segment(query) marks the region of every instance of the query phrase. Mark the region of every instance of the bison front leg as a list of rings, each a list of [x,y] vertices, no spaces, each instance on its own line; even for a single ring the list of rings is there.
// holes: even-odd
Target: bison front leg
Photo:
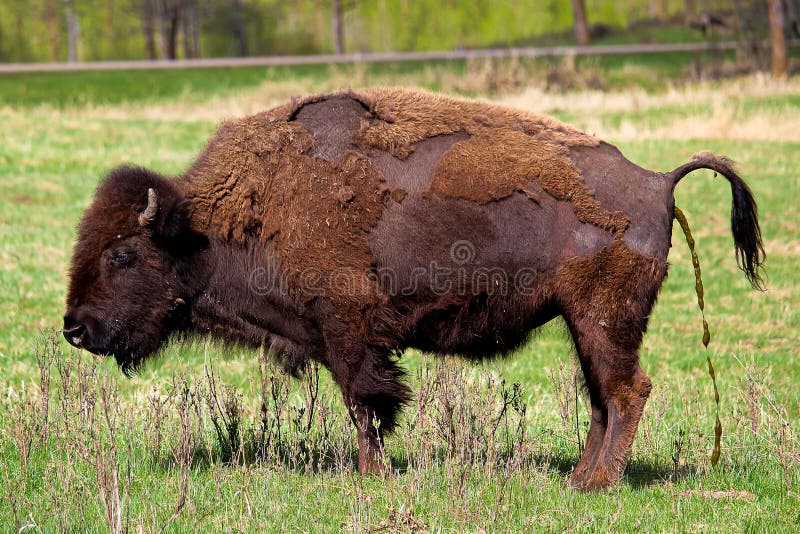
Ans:
[[[386,413],[382,414],[377,410],[385,409],[380,402],[374,402],[365,403],[356,397],[349,396],[350,405],[348,409],[351,419],[356,427],[358,448],[358,470],[361,475],[384,475],[391,468],[384,454],[384,436],[390,432],[395,424],[389,422]]]
[[[344,400],[348,405],[348,411],[357,432],[358,454],[358,472],[364,476],[370,474],[375,475],[381,474],[385,471],[384,467],[383,446],[383,432],[373,410],[361,403],[353,395],[344,395]]]
[[[592,406],[592,417],[585,450],[570,479],[570,484],[576,488],[589,491],[608,487],[616,483],[623,473],[642,412],[651,389],[651,382],[639,365],[637,349],[615,339],[614,331],[596,321],[586,318],[574,320],[568,319],[584,374]]]
[[[340,366],[339,372],[332,367],[334,378],[342,389],[343,399],[356,429],[359,452],[358,472],[363,475],[385,473],[387,466],[383,454],[384,437],[395,429],[400,409],[411,398],[411,390],[400,380],[404,373],[387,354],[367,349],[362,352],[363,358],[350,358],[347,364]]]

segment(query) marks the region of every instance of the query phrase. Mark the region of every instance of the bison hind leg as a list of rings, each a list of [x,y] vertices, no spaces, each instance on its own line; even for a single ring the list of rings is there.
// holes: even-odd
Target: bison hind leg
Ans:
[[[575,343],[592,405],[592,418],[587,440],[587,446],[570,480],[573,486],[586,490],[605,488],[617,482],[623,473],[643,409],[651,390],[651,382],[639,365],[639,350],[652,308],[666,273],[666,262],[641,255],[627,247],[623,241],[618,240],[602,249],[593,256],[569,261],[558,274],[558,297],[562,311]]]
[[[651,382],[639,365],[638,344],[630,346],[617,340],[613,331],[592,320],[568,318],[568,324],[573,335],[586,382],[592,408],[591,421],[584,451],[570,479],[570,485],[576,488],[589,491],[608,487],[616,483],[623,473],[644,407],[651,390]]]

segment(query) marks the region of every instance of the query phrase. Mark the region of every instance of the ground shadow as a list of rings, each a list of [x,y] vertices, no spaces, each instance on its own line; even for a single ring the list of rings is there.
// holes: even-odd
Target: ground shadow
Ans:
[[[214,446],[196,447],[192,450],[190,466],[193,471],[203,471],[217,465],[239,465],[273,467],[286,471],[310,475],[352,473],[356,471],[358,463],[358,451],[354,446],[320,441],[311,442],[301,446],[296,442],[275,445],[266,453],[259,449],[259,443],[252,439],[245,439],[239,453],[232,455]],[[538,468],[556,473],[566,480],[572,473],[579,460],[578,456],[568,453],[529,453],[520,458],[517,451],[511,449],[488,458],[478,454],[467,459],[462,463],[491,468],[499,476],[512,464],[516,470]],[[629,484],[634,490],[680,481],[697,473],[697,466],[689,465],[679,467],[663,462],[634,459],[628,463],[620,483]],[[445,447],[423,453],[425,457],[420,457],[410,451],[387,451],[392,473],[403,475],[412,471],[415,465],[443,465],[457,457]],[[167,472],[181,469],[180,461],[173,455],[163,452],[155,457],[154,465]]]

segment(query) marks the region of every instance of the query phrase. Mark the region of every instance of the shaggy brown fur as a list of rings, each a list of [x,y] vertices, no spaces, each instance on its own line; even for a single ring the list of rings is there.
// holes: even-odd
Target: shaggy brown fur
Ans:
[[[257,115],[223,124],[193,166],[175,180],[133,166],[115,169],[101,185],[81,224],[71,269],[63,334],[72,344],[100,354],[113,354],[126,373],[134,369],[177,331],[204,333],[271,352],[288,371],[297,374],[311,358],[327,366],[340,389],[358,433],[360,473],[379,472],[383,436],[395,427],[401,406],[411,397],[396,359],[406,347],[479,359],[506,353],[523,343],[531,330],[560,315],[566,320],[577,349],[593,410],[586,448],[570,481],[583,490],[607,487],[620,478],[651,384],[638,362],[638,351],[657,292],[666,274],[673,210],[673,187],[687,173],[701,166],[716,169],[730,181],[733,193],[732,223],[736,249],[747,276],[756,283],[763,253],[753,197],[728,162],[705,153],[667,175],[634,166],[614,148],[557,121],[490,105],[400,89],[377,89],[308,97]]]
[[[377,120],[369,123],[362,131],[360,138],[368,146],[391,152],[407,153],[416,142],[435,136],[464,132],[472,135],[483,129],[503,129],[519,131],[536,140],[554,143],[567,147],[580,146],[597,146],[597,139],[556,120],[490,104],[456,99],[425,92],[387,88],[353,92],[354,97],[363,102]]]
[[[510,196],[515,191],[528,191],[524,184],[533,179],[538,179],[542,187],[556,199],[570,201],[580,220],[616,233],[623,233],[629,221],[623,213],[606,211],[597,201],[568,157],[570,147],[595,147],[600,143],[597,139],[548,117],[536,116],[496,106],[400,89],[375,89],[337,94],[335,98],[349,97],[361,103],[368,111],[363,114],[361,129],[355,142],[368,149],[373,148],[392,155],[397,160],[405,160],[415,153],[425,141],[439,137],[466,136],[439,160],[428,191],[443,196],[452,196],[484,203]],[[287,120],[295,117],[310,105],[325,100],[325,96],[315,95],[275,110],[269,115],[277,120]]]
[[[620,211],[611,212],[600,205],[578,171],[567,157],[569,153],[566,147],[543,141],[532,140],[527,134],[513,130],[497,130],[480,132],[468,140],[458,143],[440,160],[432,178],[429,191],[440,196],[462,198],[483,204],[509,196],[516,191],[523,192],[536,202],[539,198],[525,187],[528,182],[536,179],[544,191],[554,198],[571,204],[579,220],[620,235],[624,232],[629,223],[628,218]]]
[[[349,291],[335,293],[335,305],[344,312],[361,312],[365,306],[377,300],[374,281],[367,276],[373,259],[365,235],[379,219],[385,195],[381,176],[368,159],[355,153],[323,154],[332,160],[313,155],[321,151],[302,124],[267,121],[265,114],[225,124],[196,164],[187,172],[184,192],[195,199],[197,229],[203,232],[214,231],[220,239],[241,242],[250,234],[263,242],[273,240],[279,263],[289,279],[290,288],[300,290],[307,301],[335,285],[334,273],[351,284]],[[317,273],[321,278],[315,283],[299,278],[310,273]]]

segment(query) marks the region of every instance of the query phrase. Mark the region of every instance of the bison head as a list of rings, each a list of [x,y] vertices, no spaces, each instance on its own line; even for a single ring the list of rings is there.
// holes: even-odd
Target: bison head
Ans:
[[[93,203],[82,217],[72,260],[63,331],[64,336],[73,345],[101,355],[113,355],[126,374],[135,369],[145,357],[158,350],[170,334],[187,320],[186,303],[191,292],[190,266],[195,255],[206,246],[208,240],[191,229],[190,220],[192,203],[182,195],[176,183],[146,169],[123,166],[111,172],[98,188]]]

